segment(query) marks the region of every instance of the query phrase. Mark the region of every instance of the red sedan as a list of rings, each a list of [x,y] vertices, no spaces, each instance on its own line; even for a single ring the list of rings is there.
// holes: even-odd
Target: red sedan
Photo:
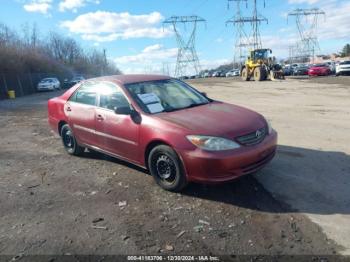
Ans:
[[[244,175],[255,172],[267,164],[275,156],[277,141],[277,134],[271,127],[265,118],[256,112],[234,105],[212,100],[184,82],[166,76],[138,75],[121,75],[88,80],[74,86],[61,96],[48,101],[49,124],[61,136],[65,149],[71,155],[81,155],[85,148],[95,150],[122,159],[149,170],[158,184],[166,190],[179,191],[192,181],[207,183],[215,183],[229,181]]]
[[[308,71],[308,75],[311,76],[326,76],[331,74],[332,73],[328,65],[324,64],[316,64],[312,66],[311,66]]]

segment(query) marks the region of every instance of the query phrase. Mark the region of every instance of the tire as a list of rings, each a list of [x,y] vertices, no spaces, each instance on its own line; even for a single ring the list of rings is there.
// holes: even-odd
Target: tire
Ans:
[[[180,191],[187,185],[187,181],[182,162],[175,151],[171,147],[164,145],[160,145],[153,148],[150,152],[148,158],[148,164],[149,170],[158,185],[164,189],[169,191],[176,192]]]
[[[61,136],[63,144],[64,147],[68,154],[77,156],[82,155],[83,151],[84,153],[84,148],[78,145],[78,144],[72,130],[71,129],[68,124],[66,124],[62,126],[61,131]]]
[[[242,72],[242,76],[241,76],[243,81],[249,81],[250,79],[250,77],[249,77],[247,68],[245,68],[247,67],[243,68]]]
[[[265,70],[261,67],[256,67],[254,70],[254,80],[257,81],[261,81],[265,80],[266,76],[266,74]]]

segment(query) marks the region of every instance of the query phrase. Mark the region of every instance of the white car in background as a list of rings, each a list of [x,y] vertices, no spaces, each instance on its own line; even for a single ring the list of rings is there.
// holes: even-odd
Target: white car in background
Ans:
[[[226,77],[228,77],[239,76],[240,74],[240,70],[238,69],[233,69],[235,70],[231,70],[226,73]]]
[[[38,83],[37,90],[40,91],[50,91],[59,90],[61,87],[59,80],[56,78],[44,78]]]
[[[343,61],[336,65],[336,75],[338,76],[344,74],[350,74],[350,60],[346,60],[348,61]]]

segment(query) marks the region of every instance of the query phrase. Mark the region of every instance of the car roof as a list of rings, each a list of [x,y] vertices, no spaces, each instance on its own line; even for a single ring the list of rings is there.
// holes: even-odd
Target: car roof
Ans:
[[[142,82],[171,79],[171,77],[170,76],[158,75],[135,74],[129,74],[125,75],[118,75],[108,76],[90,79],[89,80],[109,81],[124,85],[127,84]]]

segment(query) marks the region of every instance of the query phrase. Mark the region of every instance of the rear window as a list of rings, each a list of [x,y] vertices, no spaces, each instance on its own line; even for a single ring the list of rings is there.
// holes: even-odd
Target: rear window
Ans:
[[[340,62],[340,65],[349,65],[350,63],[350,61],[343,61],[345,62]]]

